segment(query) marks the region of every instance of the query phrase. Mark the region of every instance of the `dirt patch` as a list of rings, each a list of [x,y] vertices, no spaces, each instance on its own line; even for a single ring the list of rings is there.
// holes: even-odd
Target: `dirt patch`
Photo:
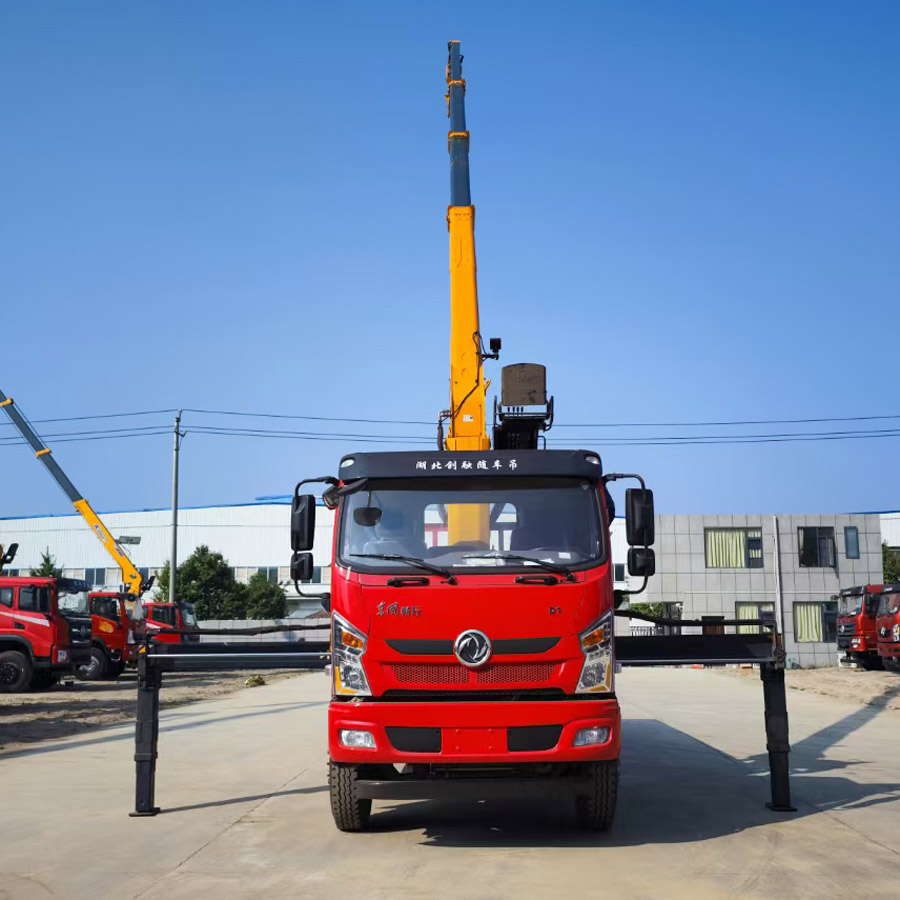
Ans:
[[[805,691],[861,705],[872,705],[895,711],[900,711],[900,675],[889,672],[835,667],[826,668],[786,670],[786,687],[795,690]],[[754,668],[723,667],[716,671],[727,675],[759,678],[758,671]]]
[[[59,686],[47,691],[18,694],[0,694],[0,751],[9,751],[37,742],[79,734],[91,729],[136,719],[136,674],[126,672],[115,682],[76,682],[70,686]],[[269,671],[241,671],[222,673],[169,673],[165,675],[159,703],[164,708],[227,695],[239,690],[253,690],[244,684],[249,677],[262,675],[266,682],[304,674],[294,670],[273,670]]]

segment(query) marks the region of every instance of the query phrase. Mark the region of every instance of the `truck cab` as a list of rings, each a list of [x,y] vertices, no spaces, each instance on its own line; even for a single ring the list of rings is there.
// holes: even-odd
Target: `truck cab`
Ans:
[[[74,668],[89,661],[91,644],[91,620],[83,611],[90,586],[87,582],[68,578],[0,576],[0,692],[12,692],[49,687],[58,682],[62,675],[73,672]]]
[[[884,586],[881,594],[876,622],[877,636],[877,649],[884,667],[891,671],[900,673],[900,584],[890,584]]]
[[[140,628],[146,629],[148,634],[158,643],[197,643],[200,639],[199,634],[190,633],[181,635],[160,633],[160,629],[176,629],[180,631],[196,632],[198,627],[194,604],[187,602],[170,603],[162,602],[146,602],[142,604],[143,618]]]
[[[91,592],[88,597],[88,610],[91,617],[92,631],[91,660],[77,668],[77,676],[83,680],[94,680],[115,679],[123,672],[127,664],[134,661],[135,640],[132,621],[128,611],[127,601],[134,602],[134,595],[122,592]]]
[[[838,596],[837,643],[840,663],[854,665],[866,669],[881,668],[881,658],[879,654],[876,621],[883,585],[862,585],[843,589]]]
[[[482,798],[496,794],[570,796],[584,826],[606,829],[614,813],[621,734],[613,658],[613,586],[609,532],[612,516],[599,456],[589,451],[496,451],[360,453],[342,459],[340,481],[325,493],[325,502],[337,507],[330,602],[332,614],[332,690],[328,729],[332,810],[338,828],[353,831],[366,827],[373,799],[460,797]],[[313,558],[295,551],[310,547],[315,505],[296,493],[292,521],[293,573],[301,581]]]

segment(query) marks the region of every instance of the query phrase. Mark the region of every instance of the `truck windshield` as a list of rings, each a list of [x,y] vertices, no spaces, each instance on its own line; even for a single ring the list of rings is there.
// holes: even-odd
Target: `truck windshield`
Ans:
[[[66,614],[88,614],[89,607],[88,602],[88,595],[87,591],[64,587],[62,583],[58,581],[58,607],[61,613]]]
[[[521,557],[529,557],[573,569],[604,561],[606,552],[596,485],[578,478],[546,478],[369,480],[365,488],[348,495],[342,506],[339,556],[346,566],[369,570],[393,570],[415,568],[412,564],[376,556],[405,556],[452,569],[536,569],[537,565]]]
[[[895,593],[884,593],[880,595],[878,611],[879,615],[894,615],[900,612],[900,593]]]
[[[862,612],[864,599],[862,595],[846,596],[839,598],[839,615],[844,616],[853,616],[858,615]]]

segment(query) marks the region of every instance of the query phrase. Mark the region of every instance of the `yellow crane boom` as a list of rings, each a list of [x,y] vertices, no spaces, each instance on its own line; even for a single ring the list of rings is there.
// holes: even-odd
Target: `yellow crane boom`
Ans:
[[[150,587],[150,581],[143,578],[128,556],[112,536],[105,525],[86,499],[78,491],[52,456],[51,450],[47,447],[27,420],[18,410],[12,400],[0,391],[0,407],[4,408],[13,424],[35,452],[35,454],[67,496],[98,538],[122,572],[122,580],[125,590],[136,597],[140,597],[142,593]]]

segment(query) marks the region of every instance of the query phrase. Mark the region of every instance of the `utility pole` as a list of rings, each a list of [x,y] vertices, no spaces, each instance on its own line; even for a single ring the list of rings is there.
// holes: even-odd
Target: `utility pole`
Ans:
[[[179,461],[179,457],[181,438],[185,435],[180,430],[180,424],[182,411],[178,409],[174,422],[173,451],[172,502],[172,522],[170,568],[169,585],[169,602],[175,602],[176,597],[177,548],[178,530]]]

